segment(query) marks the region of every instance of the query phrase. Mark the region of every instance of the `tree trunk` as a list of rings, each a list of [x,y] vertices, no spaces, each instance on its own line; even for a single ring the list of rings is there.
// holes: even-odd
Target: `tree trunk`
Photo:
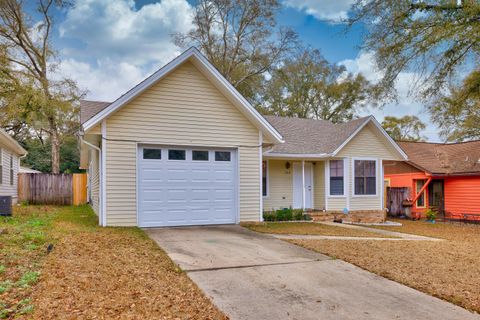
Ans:
[[[50,134],[51,148],[51,170],[53,174],[57,174],[60,173],[60,143],[58,133],[59,132],[53,131],[51,135]]]

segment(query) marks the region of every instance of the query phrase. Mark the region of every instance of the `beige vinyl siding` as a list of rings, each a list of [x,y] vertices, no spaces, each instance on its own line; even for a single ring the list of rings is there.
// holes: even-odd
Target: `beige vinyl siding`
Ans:
[[[16,204],[18,197],[18,189],[17,189],[19,165],[19,157],[8,149],[1,145],[0,147],[2,166],[0,174],[2,175],[2,182],[0,185],[0,196],[12,196],[12,203]],[[13,185],[11,184],[10,175],[10,157],[13,157]]]
[[[402,160],[400,156],[393,146],[391,146],[387,139],[370,123],[359,132],[338,154],[339,157],[346,157],[348,160],[348,173],[349,177],[348,182],[349,198],[350,196],[349,210],[377,210],[382,208],[382,191],[383,177],[381,177],[381,163],[382,159],[395,160]],[[377,181],[377,196],[358,196],[354,195],[354,173],[353,162],[355,157],[362,158],[370,158],[377,161],[376,169]],[[329,198],[328,203],[328,210],[344,209],[339,207],[333,198]],[[346,207],[346,202],[343,207]]]
[[[403,160],[395,149],[377,128],[375,128],[373,124],[369,123],[337,154],[338,157],[351,157],[353,156],[378,158],[386,160],[397,160],[401,161]]]
[[[286,169],[286,160],[268,160],[267,170],[268,168],[268,188],[267,197],[263,197],[263,207],[265,211],[274,210],[287,207],[291,207],[293,203],[293,164],[290,160],[290,168]]]
[[[86,132],[84,133],[87,134],[95,135],[100,135],[101,133],[101,124],[99,124],[90,129]]]
[[[91,202],[90,204],[94,211],[98,216],[100,208],[100,181],[99,152],[95,150],[90,150],[90,162],[88,170],[88,174],[90,191]]]
[[[325,207],[325,164],[322,160],[315,163],[314,170],[314,209],[319,210],[323,210]]]
[[[107,225],[128,226],[137,224],[136,205],[136,167],[137,143],[144,143],[170,145],[222,147],[238,148],[240,199],[240,220],[260,220],[260,200],[261,192],[260,177],[259,132],[190,62],[186,62],[107,119],[106,124],[107,139],[106,144],[106,189]]]

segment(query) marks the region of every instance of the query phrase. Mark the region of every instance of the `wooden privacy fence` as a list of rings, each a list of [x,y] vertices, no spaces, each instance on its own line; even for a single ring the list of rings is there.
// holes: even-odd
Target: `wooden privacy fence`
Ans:
[[[407,199],[410,193],[409,188],[405,187],[387,187],[387,206],[389,214],[393,216],[401,215],[405,214],[405,210],[402,204],[403,200]]]
[[[87,178],[86,174],[58,174],[36,173],[22,173],[18,175],[18,200],[21,202],[26,202],[30,204],[73,205],[81,205],[87,203]]]

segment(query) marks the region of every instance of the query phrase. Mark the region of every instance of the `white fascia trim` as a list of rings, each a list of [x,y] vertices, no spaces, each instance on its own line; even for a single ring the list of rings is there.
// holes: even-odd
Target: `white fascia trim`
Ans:
[[[395,148],[398,151],[405,161],[409,160],[407,155],[400,147],[390,136],[383,128],[379,122],[372,116],[371,119],[372,122],[377,128],[387,139]]]
[[[320,159],[331,157],[331,154],[300,154],[280,153],[276,153],[264,152],[263,155],[264,157],[273,158],[282,158],[303,159]]]
[[[106,108],[87,121],[83,125],[83,130],[86,131],[93,127],[101,121],[136,97],[141,93],[153,85],[191,57],[196,58],[205,68],[210,73],[218,80],[220,84],[226,88],[243,108],[255,119],[257,123],[275,142],[280,143],[284,142],[283,138],[279,132],[262,116],[251,106],[248,102],[215,68],[195,47],[192,47],[173,60],[150,76],[125,94],[112,103]]]
[[[26,156],[28,152],[14,139],[4,130],[0,128],[0,134],[1,138],[0,140],[3,140],[5,144],[8,149],[12,150],[19,156]]]
[[[385,137],[389,142],[403,158],[406,162],[408,160],[408,156],[405,153],[399,146],[388,134],[378,122],[375,118],[374,116],[369,116],[367,120],[360,126],[332,153],[332,156],[335,156],[339,152],[365,127],[368,123],[372,122],[376,127]]]

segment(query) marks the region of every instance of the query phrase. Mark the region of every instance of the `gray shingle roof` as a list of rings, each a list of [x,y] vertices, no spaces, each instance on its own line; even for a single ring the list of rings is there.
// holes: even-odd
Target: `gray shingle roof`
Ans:
[[[410,162],[420,167],[433,174],[480,174],[480,141],[471,141],[469,142],[442,144],[440,143],[416,142],[397,142],[408,156]]]
[[[334,151],[363,124],[371,118],[366,117],[339,124],[334,124],[328,121],[322,120],[305,119],[273,116],[265,116],[268,122],[278,130],[284,139],[286,143],[274,145],[268,153],[291,154],[328,154]]]
[[[85,100],[81,100],[80,103],[80,119],[82,125],[84,123],[111,104],[110,102],[95,101]]]

